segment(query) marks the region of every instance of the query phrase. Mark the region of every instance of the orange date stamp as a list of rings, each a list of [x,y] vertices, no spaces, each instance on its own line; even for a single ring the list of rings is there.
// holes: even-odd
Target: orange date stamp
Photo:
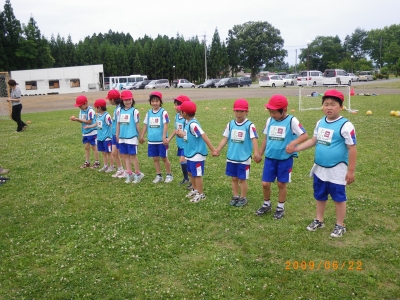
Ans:
[[[355,261],[351,260],[347,261],[331,261],[327,260],[313,261],[314,260],[306,261],[305,260],[301,261],[294,260],[292,261],[289,260],[285,262],[285,270],[304,270],[302,271],[311,270],[335,270],[359,271],[363,270],[363,263],[359,260]]]

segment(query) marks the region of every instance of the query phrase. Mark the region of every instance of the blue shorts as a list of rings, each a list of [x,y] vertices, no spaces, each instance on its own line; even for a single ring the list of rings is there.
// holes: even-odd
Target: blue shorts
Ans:
[[[111,140],[108,140],[104,141],[98,141],[97,143],[97,147],[98,151],[102,152],[111,153],[112,149],[112,142]]]
[[[324,201],[328,200],[328,195],[331,195],[332,200],[336,202],[344,202],[347,200],[346,193],[346,186],[329,182],[325,182],[320,179],[314,174],[313,186],[314,190],[314,198],[317,200]]]
[[[119,150],[120,154],[135,155],[137,155],[137,145],[121,143],[119,145]]]
[[[250,165],[248,165],[237,163],[227,162],[226,169],[226,175],[232,177],[236,177],[240,179],[241,180],[245,180],[249,179]]]
[[[193,161],[187,160],[187,171],[194,177],[200,177],[204,175],[204,173],[205,161]]]
[[[148,157],[159,157],[163,158],[167,157],[168,147],[163,144],[148,144]]]
[[[184,149],[182,148],[178,148],[177,151],[177,156],[184,156]]]
[[[118,150],[119,148],[119,144],[116,139],[116,137],[114,134],[112,137],[112,145],[114,146],[115,145]]]
[[[83,136],[82,142],[83,144],[90,143],[90,145],[95,146],[97,143],[97,135],[92,135],[90,136]]]
[[[278,182],[286,183],[291,181],[291,174],[293,166],[293,157],[288,158],[290,159],[284,160],[280,160],[265,158],[262,179],[263,182],[274,182],[276,178]]]

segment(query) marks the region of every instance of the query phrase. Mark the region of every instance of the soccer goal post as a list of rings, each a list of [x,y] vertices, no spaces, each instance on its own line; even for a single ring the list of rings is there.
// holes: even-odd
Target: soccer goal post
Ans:
[[[299,87],[299,91],[298,95],[299,99],[299,111],[312,110],[320,110],[322,105],[322,97],[327,90],[335,89],[342,92],[344,96],[343,109],[352,112],[351,103],[351,87],[347,85],[333,85],[335,86],[329,85],[331,86],[305,86]]]

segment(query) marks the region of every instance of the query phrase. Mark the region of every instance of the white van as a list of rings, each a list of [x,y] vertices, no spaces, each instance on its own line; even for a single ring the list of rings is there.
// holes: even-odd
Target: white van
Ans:
[[[322,86],[323,84],[323,73],[319,71],[315,70],[310,70],[306,71],[300,71],[297,77],[297,85],[300,86]]]
[[[359,74],[359,81],[372,81],[373,79],[373,72],[371,71],[360,71]]]
[[[341,69],[326,69],[324,73],[324,77],[323,84],[326,85],[348,85],[350,86],[352,82],[352,78],[350,77],[349,76],[347,72]]]

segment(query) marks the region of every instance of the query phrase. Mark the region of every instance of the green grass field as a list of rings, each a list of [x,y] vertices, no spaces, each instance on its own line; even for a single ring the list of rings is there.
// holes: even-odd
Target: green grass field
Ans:
[[[312,182],[309,172],[313,162],[313,149],[303,151],[295,162],[292,182],[288,187],[285,218],[278,221],[270,214],[258,218],[254,213],[262,204],[261,174],[262,164],[253,163],[249,182],[248,205],[242,208],[230,208],[231,191],[230,178],[225,176],[225,151],[220,157],[207,159],[204,183],[207,200],[194,205],[184,198],[188,190],[178,186],[181,174],[174,140],[169,153],[175,179],[171,184],[152,184],[155,173],[152,160],[147,157],[147,146],[139,146],[141,171],[147,175],[139,185],[133,185],[94,170],[78,168],[84,162],[84,151],[81,143],[80,124],[69,122],[69,116],[77,114],[77,110],[29,114],[23,114],[23,119],[31,121],[29,129],[22,133],[15,133],[15,122],[0,120],[0,130],[2,154],[0,165],[11,170],[7,176],[12,179],[0,187],[0,299],[300,299],[400,299],[400,219],[399,118],[388,116],[391,110],[400,110],[399,95],[381,95],[376,97],[354,96],[351,107],[359,110],[358,114],[343,113],[356,127],[358,155],[355,183],[348,188],[347,233],[340,239],[329,238],[335,222],[334,206],[330,200],[325,217],[326,227],[316,232],[309,232],[305,229],[315,216]],[[215,146],[219,144],[225,124],[233,118],[232,100],[197,101],[197,118]],[[269,99],[248,99],[250,104],[249,118],[256,125],[261,143],[263,128],[268,115],[263,105]],[[323,116],[321,111],[297,112],[297,99],[290,97],[289,106],[311,136],[317,120]],[[175,113],[171,103],[165,103],[165,107],[172,120]],[[277,203],[277,188],[274,184],[272,199],[274,209]],[[150,105],[138,105],[142,119]],[[372,116],[366,116],[366,110],[372,110]]]

